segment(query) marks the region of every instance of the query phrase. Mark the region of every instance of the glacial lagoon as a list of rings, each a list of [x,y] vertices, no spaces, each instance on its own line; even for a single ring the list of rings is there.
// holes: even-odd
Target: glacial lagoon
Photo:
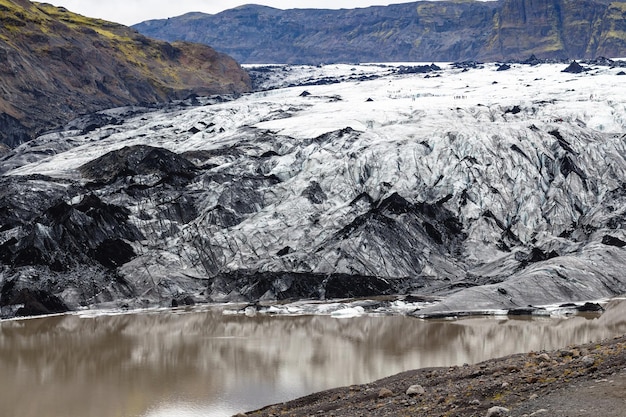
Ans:
[[[27,417],[166,417],[216,417],[228,416],[329,388],[368,382],[406,370],[423,367],[462,365],[519,352],[536,351],[609,338],[626,333],[626,301],[615,300],[608,303],[603,314],[566,315],[554,317],[476,317],[454,320],[425,320],[399,315],[364,315],[346,318],[322,315],[225,314],[226,306],[124,313],[84,313],[0,322],[0,415]]]

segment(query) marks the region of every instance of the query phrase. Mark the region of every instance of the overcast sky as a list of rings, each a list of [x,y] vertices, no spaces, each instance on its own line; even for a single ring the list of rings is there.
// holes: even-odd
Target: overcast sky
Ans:
[[[69,10],[90,17],[94,17],[129,25],[152,19],[157,19],[178,16],[189,12],[196,11],[213,14],[245,4],[261,4],[282,9],[297,8],[321,8],[332,9],[365,7],[373,5],[386,5],[394,3],[406,3],[412,0],[277,0],[260,0],[254,1],[226,0],[108,0],[47,0],[46,2],[59,6],[63,6]]]

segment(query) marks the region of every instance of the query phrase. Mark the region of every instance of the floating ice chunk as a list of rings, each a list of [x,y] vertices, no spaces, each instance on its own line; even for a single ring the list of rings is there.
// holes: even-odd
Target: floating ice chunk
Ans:
[[[363,316],[365,313],[365,308],[358,306],[356,307],[349,307],[338,310],[331,313],[331,317],[336,318],[351,318]]]

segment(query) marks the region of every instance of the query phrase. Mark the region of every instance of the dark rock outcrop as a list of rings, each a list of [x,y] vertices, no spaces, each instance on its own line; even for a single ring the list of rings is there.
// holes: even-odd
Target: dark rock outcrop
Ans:
[[[98,183],[110,183],[121,178],[140,175],[156,175],[163,181],[174,181],[178,178],[187,179],[192,178],[197,174],[195,165],[183,157],[166,149],[142,145],[137,146],[125,147],[117,151],[113,151],[82,166],[80,171],[84,177]]]
[[[39,134],[59,127],[80,115],[108,108],[132,104],[161,102],[188,97],[192,93],[203,95],[246,92],[250,89],[250,78],[233,59],[206,46],[179,42],[173,44],[152,40],[125,26],[74,14],[61,7],[21,0],[8,0],[0,5],[0,138],[0,142],[12,147],[33,138]]]
[[[5,291],[6,284],[2,291],[2,299],[0,302],[0,307],[5,308],[15,306],[14,316],[30,316],[69,312],[69,309],[60,298],[42,290],[36,290],[24,289],[17,291]]]
[[[569,66],[562,71],[563,72],[567,73],[578,74],[582,73],[586,71],[586,69],[577,62],[573,61]]]
[[[624,17],[625,3],[602,0],[554,0],[544,1],[522,0],[501,0],[497,1],[427,1],[345,10],[290,9],[283,10],[251,5],[243,6],[213,15],[191,13],[175,18],[147,21],[134,26],[142,33],[159,39],[174,40],[182,39],[212,45],[245,63],[307,63],[312,64],[336,62],[405,62],[524,59],[532,54],[539,58],[573,59],[624,56],[626,52],[625,21]]]
[[[57,272],[67,271],[77,265],[91,263],[96,260],[106,267],[113,267],[132,258],[135,253],[120,239],[135,240],[141,239],[141,233],[128,222],[129,211],[125,208],[105,203],[91,193],[73,206],[64,202],[34,201],[27,202],[32,213],[15,211],[15,219],[4,224],[5,228],[13,230],[13,237],[6,240],[0,245],[0,259],[4,264],[19,267],[29,266],[44,267]],[[3,181],[9,192],[21,192],[22,188],[30,183],[26,181]],[[50,192],[46,192],[42,197],[52,197]],[[5,207],[10,203],[2,198],[2,202]],[[34,214],[40,210],[42,214],[31,216]]]
[[[218,275],[210,281],[208,292],[209,298],[214,301],[231,300],[249,301],[268,300],[313,299],[331,299],[375,296],[397,294],[406,288],[410,279],[383,279],[378,277],[343,274],[328,274],[281,272],[259,272],[238,271]]]

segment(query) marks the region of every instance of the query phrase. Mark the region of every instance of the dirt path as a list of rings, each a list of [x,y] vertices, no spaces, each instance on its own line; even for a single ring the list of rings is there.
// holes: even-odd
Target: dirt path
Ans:
[[[377,416],[429,416],[509,416],[513,417],[532,416],[580,417],[594,415],[626,417],[626,336],[603,342],[572,347],[550,352],[535,352],[504,357],[469,366],[424,369],[406,372],[365,385],[346,387],[321,392],[286,403],[267,407],[241,416],[285,416],[302,417],[315,415],[340,417]],[[406,393],[411,386],[414,393]]]
[[[588,417],[594,415],[609,417],[626,417],[626,369],[619,372],[605,378],[575,382],[544,396],[525,402],[511,412],[510,416],[521,416],[528,415],[539,410],[546,410],[542,415],[560,417]]]

